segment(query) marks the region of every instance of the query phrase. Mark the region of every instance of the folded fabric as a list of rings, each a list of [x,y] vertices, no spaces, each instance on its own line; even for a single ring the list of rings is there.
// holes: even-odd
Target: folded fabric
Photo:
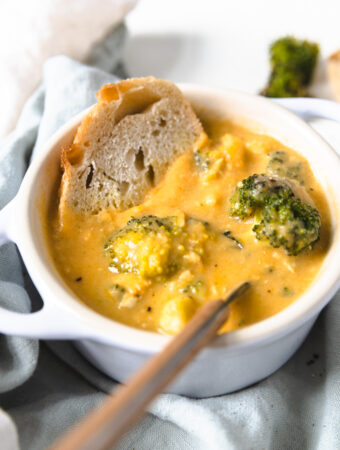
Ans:
[[[0,73],[0,94],[2,101],[2,113],[0,117],[0,139],[5,137],[7,133],[13,129],[24,103],[40,81],[43,64],[49,57],[60,54],[64,54],[79,60],[85,60],[92,49],[94,43],[100,40],[123,20],[124,16],[135,6],[136,0],[101,0],[100,4],[91,0],[67,0],[51,0],[47,1],[33,0],[27,2],[20,0],[3,0],[0,4],[0,54],[1,58]],[[117,50],[112,54],[115,59],[120,56]]]
[[[340,393],[339,388],[340,366],[340,298],[339,293],[319,318],[306,342],[291,360],[272,376],[256,385],[235,393],[214,398],[196,400],[164,393],[153,403],[146,418],[126,435],[117,448],[142,450],[193,449],[198,450],[243,449],[337,449],[340,445]],[[42,343],[38,352],[38,342],[21,338],[0,336],[0,406],[11,415],[18,429],[21,448],[25,450],[41,450],[104,398],[105,394],[115,387],[115,382],[98,371],[79,354],[69,341]],[[19,186],[31,154],[36,155],[53,132],[75,114],[95,102],[95,92],[102,84],[115,80],[114,76],[99,70],[85,66],[61,56],[50,59],[44,67],[44,84],[27,103],[15,132],[8,140],[0,156],[0,206],[4,206],[14,195]],[[26,312],[29,306],[27,291],[34,302],[39,300],[21,263],[14,245],[8,244],[0,248],[0,305]],[[2,429],[0,425],[0,439],[3,443]]]

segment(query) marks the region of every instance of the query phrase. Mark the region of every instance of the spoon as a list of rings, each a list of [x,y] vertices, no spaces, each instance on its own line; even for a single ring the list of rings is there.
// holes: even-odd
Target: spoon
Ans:
[[[100,407],[83,419],[52,446],[49,450],[99,450],[108,448],[117,442],[127,430],[139,420],[150,403],[175,377],[193,358],[202,348],[208,344],[227,319],[229,312],[228,305],[235,299],[243,294],[250,287],[250,283],[246,282],[237,287],[225,300],[216,300],[206,303],[194,316],[180,333],[172,339],[168,345],[159,353],[149,360],[126,385],[122,385],[115,391],[114,396],[108,398]]]

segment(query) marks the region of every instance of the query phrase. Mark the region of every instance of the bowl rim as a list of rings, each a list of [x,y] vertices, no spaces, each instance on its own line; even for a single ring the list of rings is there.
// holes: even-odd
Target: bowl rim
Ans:
[[[61,278],[52,273],[42,260],[34,242],[34,230],[32,224],[32,199],[34,183],[41,167],[49,156],[50,152],[64,136],[76,127],[89,108],[87,108],[66,123],[48,140],[30,166],[26,174],[18,194],[14,201],[19,207],[19,221],[17,217],[10,236],[18,246],[31,277],[42,297],[46,308],[51,304],[59,310],[61,319],[66,314],[77,320],[76,332],[82,330],[82,335],[100,342],[146,353],[155,353],[165,346],[172,337],[135,328],[115,321],[99,314],[81,302]],[[332,244],[324,262],[329,264],[329,268],[309,289],[290,305],[275,315],[263,320],[217,337],[210,347],[226,347],[232,352],[250,348],[259,343],[278,339],[317,315],[335,293],[340,285],[340,266],[333,263],[338,262],[340,253],[339,224],[336,225],[338,239]],[[285,120],[293,123],[299,130],[312,138],[320,147],[320,154],[326,155],[332,166],[340,170],[340,159],[330,145],[305,122],[283,107],[263,97],[234,90],[214,88],[192,84],[177,84],[186,96],[203,94],[214,96],[258,102],[260,106],[274,110]],[[340,180],[331,180],[331,184],[340,185]],[[337,206],[340,212],[340,199],[337,199]]]

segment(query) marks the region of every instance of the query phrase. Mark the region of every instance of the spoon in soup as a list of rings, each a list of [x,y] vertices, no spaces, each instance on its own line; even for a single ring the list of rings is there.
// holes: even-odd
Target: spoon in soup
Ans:
[[[150,403],[175,377],[193,358],[200,350],[210,342],[227,319],[229,314],[228,304],[245,293],[251,285],[246,281],[237,288],[224,300],[216,300],[206,303],[189,322],[182,332],[175,336],[163,350],[148,361],[140,371],[125,385],[121,385],[115,392],[114,396],[106,400],[103,405],[86,417],[52,446],[49,450],[98,450],[108,448],[117,442],[127,430],[139,420]]]

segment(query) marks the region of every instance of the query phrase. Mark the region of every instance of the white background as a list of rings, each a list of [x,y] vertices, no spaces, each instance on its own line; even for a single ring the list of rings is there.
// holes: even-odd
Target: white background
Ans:
[[[227,87],[257,93],[264,85],[269,74],[268,59],[268,46],[273,39],[289,34],[317,41],[320,45],[323,58],[340,47],[340,0],[175,0],[141,0],[127,18],[127,23],[130,35],[125,48],[125,64],[131,76],[153,75],[166,78],[178,82],[185,81],[220,87]],[[314,93],[319,96],[331,97],[324,78],[322,64],[314,84]]]

